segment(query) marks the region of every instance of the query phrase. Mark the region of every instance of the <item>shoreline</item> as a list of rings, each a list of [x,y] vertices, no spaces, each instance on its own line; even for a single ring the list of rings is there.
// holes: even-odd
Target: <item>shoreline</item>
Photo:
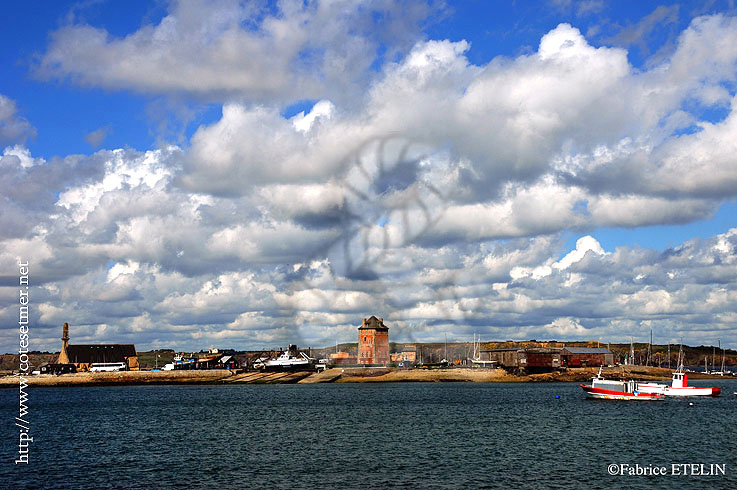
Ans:
[[[229,370],[204,370],[202,371],[135,371],[111,372],[88,373],[90,372],[56,375],[50,374],[30,375],[25,377],[28,387],[61,387],[94,386],[135,385],[158,384],[206,384],[215,382],[233,375]],[[19,375],[12,375],[0,377],[0,388],[18,387],[19,383]]]
[[[80,373],[57,375],[30,375],[25,377],[28,387],[114,386],[119,385],[234,384],[263,384],[366,383],[465,382],[542,383],[559,382],[586,382],[596,375],[598,368],[574,368],[563,371],[521,375],[511,374],[502,369],[468,368],[417,369],[379,368],[350,367],[346,368],[332,368],[320,373],[310,372],[238,372],[227,370],[149,371],[134,371],[99,373]],[[670,381],[672,369],[640,366],[619,366],[603,369],[602,374],[609,378],[632,379],[646,381]],[[11,388],[19,386],[19,375],[0,376],[0,388]],[[730,376],[725,377],[688,372],[690,379],[736,379]]]

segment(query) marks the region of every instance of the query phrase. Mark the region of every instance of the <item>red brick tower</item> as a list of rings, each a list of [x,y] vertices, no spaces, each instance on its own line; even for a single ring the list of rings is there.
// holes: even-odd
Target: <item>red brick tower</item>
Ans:
[[[388,329],[383,322],[383,318],[378,318],[372,315],[369,319],[363,318],[362,324],[358,329],[359,336],[358,349],[358,364],[386,364],[390,361],[389,350]]]

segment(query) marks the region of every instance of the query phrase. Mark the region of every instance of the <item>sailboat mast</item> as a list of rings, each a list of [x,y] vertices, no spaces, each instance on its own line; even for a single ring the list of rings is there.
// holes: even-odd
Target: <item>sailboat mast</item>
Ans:
[[[721,339],[718,339],[718,349],[722,350],[721,349]],[[723,374],[724,369],[722,368],[720,370]],[[716,366],[716,364],[713,365]]]
[[[634,365],[634,350],[633,341],[633,337],[631,337],[630,356],[630,364]]]

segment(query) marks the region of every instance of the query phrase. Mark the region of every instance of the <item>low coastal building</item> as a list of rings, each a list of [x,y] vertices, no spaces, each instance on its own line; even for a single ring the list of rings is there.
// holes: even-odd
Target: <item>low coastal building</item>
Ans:
[[[561,351],[562,365],[566,367],[608,366],[614,364],[614,355],[609,349],[603,348],[567,347]]]
[[[91,369],[93,364],[103,364],[124,363],[126,370],[139,370],[139,364],[136,350],[134,344],[85,344],[69,345],[69,328],[68,323],[64,323],[61,350],[57,362],[59,364],[73,364],[77,371],[83,372]]]
[[[560,349],[548,348],[534,348],[511,348],[484,350],[480,351],[479,361],[491,363],[509,370],[531,372],[545,372],[560,369],[561,365],[561,354]]]
[[[236,369],[240,369],[241,366],[240,361],[231,355],[223,355],[218,361],[215,367],[217,369],[229,369],[233,370]]]
[[[383,318],[378,318],[374,315],[369,318],[362,318],[362,324],[358,329],[359,336],[358,347],[358,364],[368,365],[379,364],[386,364],[390,361],[388,333],[388,327],[384,325]]]
[[[68,363],[61,364],[57,363],[49,363],[39,366],[39,374],[52,374],[56,375],[72,373],[76,373],[77,371],[75,365]]]
[[[417,355],[416,351],[404,351],[397,353],[391,353],[391,362],[396,363],[402,366],[407,366],[414,365],[417,360]]]
[[[485,363],[489,363],[506,368],[515,368],[519,366],[518,357],[519,348],[500,348],[498,349],[480,350],[478,360]]]
[[[330,364],[337,365],[353,365],[357,364],[357,357],[347,352],[336,352],[329,355],[330,360]]]
[[[181,366],[181,368],[190,369],[240,369],[240,362],[231,355],[224,355],[218,352],[217,349],[211,349],[209,353],[193,360],[195,362],[187,367]],[[175,368],[177,365],[175,362]]]
[[[559,349],[541,348],[529,348],[518,351],[518,360],[520,368],[528,372],[542,372],[559,369],[561,366],[561,353]]]
[[[603,348],[571,347],[557,348],[549,348],[534,347],[530,348],[511,348],[484,350],[480,351],[480,360],[493,362],[506,369],[524,370],[528,372],[538,372],[554,370],[561,368],[614,365],[614,355],[610,350]]]

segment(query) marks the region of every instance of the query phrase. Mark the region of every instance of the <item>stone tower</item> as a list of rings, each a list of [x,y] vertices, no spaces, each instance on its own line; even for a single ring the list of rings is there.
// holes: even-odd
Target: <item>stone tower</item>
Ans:
[[[60,364],[66,364],[70,362],[68,356],[67,350],[69,338],[69,334],[68,330],[69,328],[68,323],[65,322],[63,326],[62,345],[60,353],[57,362]]]

